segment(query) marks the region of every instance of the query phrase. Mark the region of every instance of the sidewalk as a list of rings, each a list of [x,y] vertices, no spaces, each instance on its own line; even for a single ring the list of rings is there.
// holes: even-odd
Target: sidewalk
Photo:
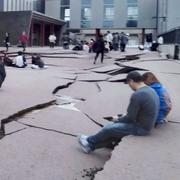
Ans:
[[[30,180],[88,180],[92,179],[95,173],[99,171],[94,179],[101,180],[115,180],[119,179],[132,180],[179,180],[180,158],[178,154],[180,148],[179,137],[180,129],[178,112],[180,86],[178,83],[180,79],[180,65],[174,61],[166,61],[160,58],[157,53],[150,53],[141,55],[139,60],[128,62],[123,62],[123,65],[145,69],[153,71],[160,79],[167,88],[171,95],[173,102],[173,110],[168,119],[179,123],[168,123],[164,126],[154,130],[152,136],[146,137],[137,137],[131,136],[123,138],[122,142],[112,151],[105,149],[100,149],[89,155],[83,154],[77,142],[76,136],[83,133],[88,135],[93,134],[100,130],[100,125],[105,125],[109,123],[101,117],[122,113],[126,113],[126,110],[132,90],[126,85],[120,81],[126,76],[126,73],[118,75],[111,75],[115,71],[124,71],[124,67],[117,65],[115,60],[128,54],[140,53],[138,50],[130,49],[124,54],[117,52],[111,52],[107,54],[103,65],[99,63],[93,65],[94,54],[89,54],[85,52],[79,52],[73,55],[71,50],[64,51],[58,48],[52,50],[47,47],[45,48],[28,48],[28,52],[55,53],[60,53],[64,52],[67,54],[65,58],[60,54],[55,58],[51,55],[44,59],[49,68],[45,70],[34,70],[29,67],[25,69],[6,68],[7,72],[7,78],[0,91],[0,121],[3,122],[5,129],[5,135],[0,141],[0,176],[2,180],[17,180],[21,179]],[[56,94],[52,93],[56,88]]]

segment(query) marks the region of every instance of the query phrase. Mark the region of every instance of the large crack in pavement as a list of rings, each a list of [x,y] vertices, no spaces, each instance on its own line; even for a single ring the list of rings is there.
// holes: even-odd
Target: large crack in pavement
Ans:
[[[52,94],[54,94],[55,95],[59,90],[67,88],[76,82],[77,78],[77,77],[73,80],[75,81],[69,82],[65,85],[58,86],[53,90]]]
[[[27,114],[30,113],[35,110],[38,110],[46,108],[50,106],[55,105],[56,100],[51,100],[51,101],[44,103],[33,106],[22,110],[17,112],[12,115],[11,115],[8,117],[1,120],[1,126],[0,131],[1,137],[5,136],[5,125],[13,121],[17,121],[20,117],[21,118]]]

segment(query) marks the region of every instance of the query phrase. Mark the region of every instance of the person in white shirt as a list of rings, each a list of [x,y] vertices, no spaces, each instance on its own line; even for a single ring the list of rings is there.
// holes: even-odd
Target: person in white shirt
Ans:
[[[56,41],[57,38],[56,38],[55,34],[52,34],[49,36],[50,48],[54,48]]]
[[[106,40],[109,45],[109,49],[112,50],[113,48],[112,43],[113,39],[113,35],[109,32],[111,31],[107,31]]]
[[[15,67],[21,68],[25,68],[27,66],[25,57],[24,57],[22,52],[20,50],[18,53],[18,56],[15,57],[13,65]]]

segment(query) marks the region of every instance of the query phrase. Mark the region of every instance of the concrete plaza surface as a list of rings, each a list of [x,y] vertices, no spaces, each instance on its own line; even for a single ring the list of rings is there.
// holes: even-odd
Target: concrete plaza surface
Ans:
[[[4,134],[0,140],[0,180],[79,180],[83,179],[88,180],[92,179],[99,180],[137,180],[179,180],[180,176],[180,155],[179,157],[180,143],[179,139],[180,133],[180,122],[178,113],[180,100],[179,94],[180,92],[180,63],[177,61],[164,59],[157,53],[145,52],[141,52],[136,49],[127,49],[126,53],[112,52],[106,54],[104,64],[98,63],[93,65],[94,54],[89,54],[85,51],[75,52],[59,48],[51,49],[47,47],[43,48],[27,48],[28,53],[36,52],[41,53],[45,62],[48,66],[48,69],[40,70],[35,70],[31,69],[30,59],[28,60],[29,66],[25,69],[19,69],[6,67],[7,77],[0,91],[0,119]],[[125,113],[132,91],[126,84],[122,83],[127,74],[129,67],[132,69],[150,70],[156,74],[168,90],[171,96],[173,103],[173,109],[168,118],[170,122],[153,130],[152,135],[147,137],[139,137],[129,136],[124,138],[114,150],[105,149],[100,149],[89,155],[84,154],[77,142],[77,135],[82,134],[92,135],[101,129],[101,127],[109,123],[102,118],[106,116]],[[132,61],[120,61],[118,60],[132,54],[139,54],[140,59]],[[10,52],[17,52],[19,48],[10,48]]]

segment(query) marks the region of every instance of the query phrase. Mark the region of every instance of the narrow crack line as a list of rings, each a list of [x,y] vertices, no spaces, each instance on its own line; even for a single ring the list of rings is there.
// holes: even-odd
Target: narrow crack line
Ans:
[[[101,127],[104,127],[104,125],[103,125],[92,118],[86,113],[83,113],[84,115],[97,125]]]
[[[73,59],[81,59],[79,57],[73,56],[53,56],[41,55],[41,57],[48,58],[57,58],[60,59],[58,58],[66,59],[64,58]]]
[[[39,110],[45,108],[46,108],[55,104],[56,100],[54,100],[44,103],[33,106],[22,110],[6,118],[1,120],[1,132],[4,136],[5,134],[5,124],[7,124],[13,121],[17,121],[18,119],[31,112],[35,110]]]
[[[102,92],[102,90],[99,84],[96,82],[95,84],[98,89],[98,92]]]
[[[180,124],[180,122],[174,121],[169,121],[168,119],[169,124],[170,123]]]
[[[170,61],[172,60],[164,59],[156,59],[152,60],[138,60],[138,62],[160,62],[158,61],[162,62],[166,61]]]
[[[25,123],[19,122],[18,120],[18,124],[19,123],[26,126],[33,128],[39,129],[51,132],[55,132],[56,133],[65,135],[73,137],[77,137],[78,136],[74,134],[61,131],[58,131],[53,129],[45,128],[37,126],[32,125]]]
[[[180,73],[176,72],[161,72],[159,73],[166,74],[171,74],[176,75],[180,75]]]
[[[20,129],[16,131],[9,133],[5,134],[5,136],[10,136],[11,135],[19,132],[27,129],[28,128],[23,128],[21,129]]]

